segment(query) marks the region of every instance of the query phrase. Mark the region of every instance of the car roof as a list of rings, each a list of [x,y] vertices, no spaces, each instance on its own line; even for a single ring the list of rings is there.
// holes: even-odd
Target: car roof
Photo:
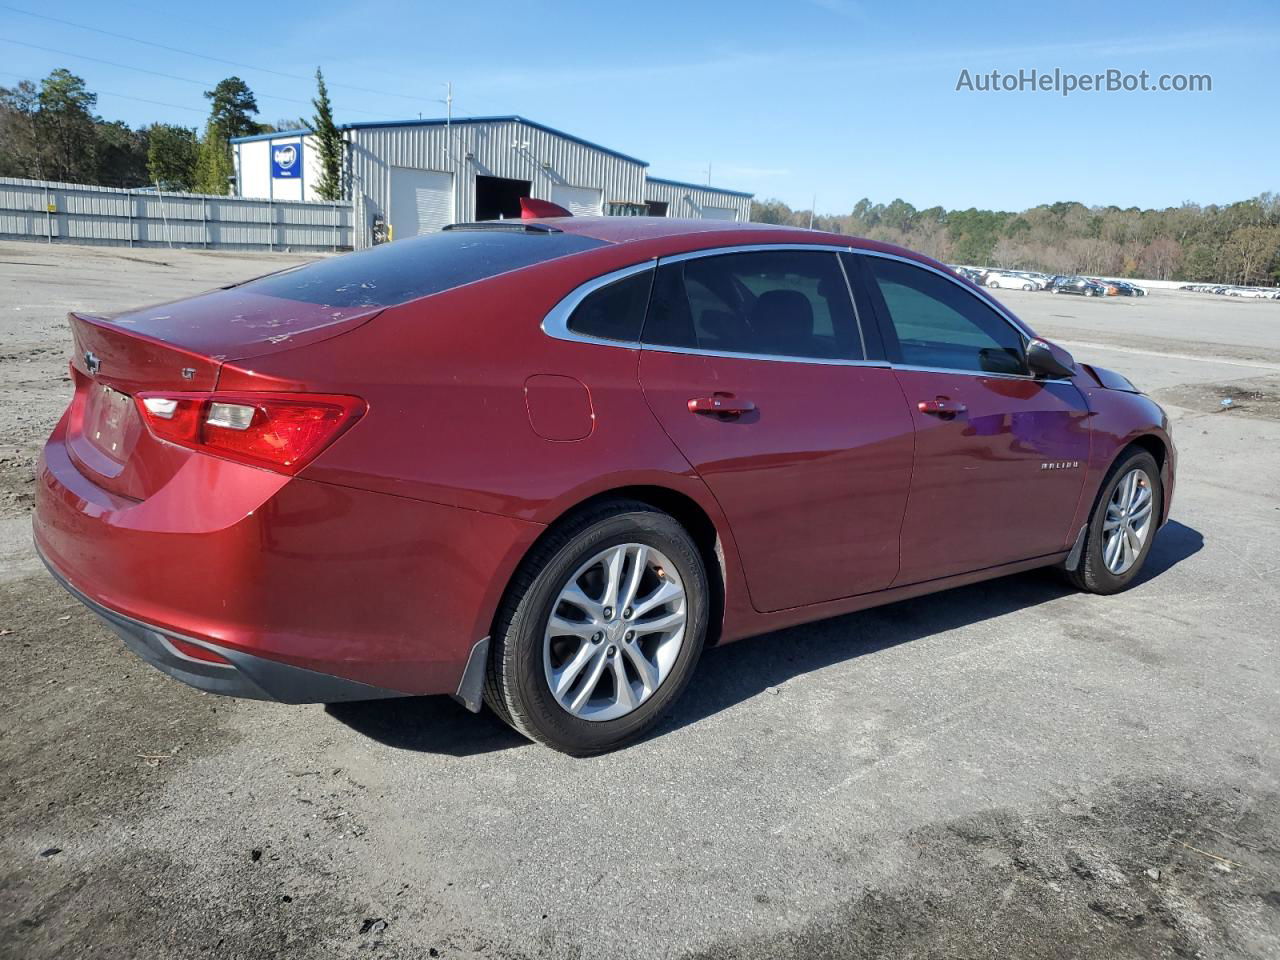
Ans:
[[[616,244],[684,238],[686,247],[706,247],[776,243],[823,244],[884,252],[945,269],[949,268],[917,252],[895,245],[853,236],[775,224],[697,219],[620,216],[545,218],[523,221]]]

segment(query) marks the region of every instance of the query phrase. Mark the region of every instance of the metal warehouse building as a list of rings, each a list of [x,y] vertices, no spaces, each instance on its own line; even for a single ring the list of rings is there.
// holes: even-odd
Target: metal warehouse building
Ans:
[[[355,225],[354,243],[357,248],[373,244],[376,229],[396,239],[436,230],[449,223],[520,216],[519,197],[527,196],[556,202],[576,215],[650,215],[748,221],[752,194],[649,177],[646,162],[517,116],[500,117],[348,124],[340,127],[345,145],[343,169],[344,195],[352,200]],[[232,140],[239,195],[280,200],[318,200],[319,169],[316,139],[308,130],[294,130]]]

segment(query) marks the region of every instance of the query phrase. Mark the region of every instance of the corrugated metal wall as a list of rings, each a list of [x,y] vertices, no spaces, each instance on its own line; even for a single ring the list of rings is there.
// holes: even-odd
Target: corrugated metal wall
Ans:
[[[644,165],[523,123],[508,121],[485,123],[460,122],[447,128],[442,125],[413,125],[354,128],[347,131],[350,186],[356,209],[360,212],[355,240],[357,247],[370,243],[370,225],[373,215],[389,216],[391,166],[411,167],[455,173],[455,217],[462,222],[475,218],[475,178],[476,174],[530,180],[532,197],[550,200],[553,184],[603,189],[603,202],[644,202]]]
[[[645,200],[664,202],[668,204],[667,216],[675,218],[700,218],[704,216],[703,207],[725,208],[735,210],[737,222],[747,222],[750,218],[750,197],[718,190],[708,187],[699,187],[654,179],[648,179],[645,188]]]
[[[353,245],[351,203],[281,201],[189,194],[161,194],[92,186],[4,178],[0,178],[0,238],[56,242],[136,246],[159,246],[310,251],[349,249]]]

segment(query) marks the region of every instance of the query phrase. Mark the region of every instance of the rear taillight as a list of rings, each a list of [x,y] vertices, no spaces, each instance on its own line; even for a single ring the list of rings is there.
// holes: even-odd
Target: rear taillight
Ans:
[[[163,392],[145,392],[134,397],[145,423],[155,437],[195,450],[291,475],[296,473],[348,428],[367,409],[364,401],[354,397],[337,395]]]

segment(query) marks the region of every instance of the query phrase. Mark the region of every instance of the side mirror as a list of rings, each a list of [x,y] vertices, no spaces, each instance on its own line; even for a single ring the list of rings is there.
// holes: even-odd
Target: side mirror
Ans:
[[[1075,361],[1067,351],[1042,339],[1036,338],[1028,342],[1026,353],[1027,364],[1033,374],[1039,377],[1056,378],[1068,378],[1075,374]]]

